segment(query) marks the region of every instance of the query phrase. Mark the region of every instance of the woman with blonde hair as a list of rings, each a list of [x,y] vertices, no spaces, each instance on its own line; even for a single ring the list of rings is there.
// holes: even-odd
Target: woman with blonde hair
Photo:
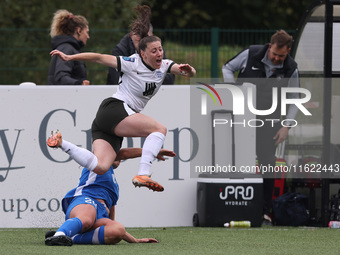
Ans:
[[[87,19],[80,15],[74,15],[70,12],[66,10],[58,10],[54,15],[50,30],[51,42],[52,50],[57,49],[66,54],[72,55],[80,52],[81,48],[83,48],[89,38],[89,27]],[[90,83],[87,79],[86,64],[81,61],[73,61],[65,62],[54,56],[51,60],[48,75],[48,85],[89,85]]]

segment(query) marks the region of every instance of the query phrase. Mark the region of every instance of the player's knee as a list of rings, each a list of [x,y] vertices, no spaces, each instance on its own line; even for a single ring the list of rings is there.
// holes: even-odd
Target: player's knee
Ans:
[[[159,130],[156,130],[164,135],[168,134],[167,133],[167,129],[164,125],[160,124],[159,124],[157,128]]]
[[[107,243],[111,244],[115,244],[119,242],[123,239],[126,232],[125,227],[121,224],[117,222],[114,222],[116,223],[105,227],[105,239]]]
[[[82,230],[83,232],[86,231],[92,227],[94,223],[94,220],[91,218],[89,217],[85,217],[81,219],[83,225]]]
[[[108,165],[102,165],[98,164],[97,167],[92,171],[95,173],[99,175],[103,175],[104,174],[110,169],[111,165],[110,166]]]
[[[107,160],[104,158],[100,158],[96,167],[93,171],[94,172],[99,175],[103,175],[104,174],[109,170],[112,165],[113,161],[112,162]]]

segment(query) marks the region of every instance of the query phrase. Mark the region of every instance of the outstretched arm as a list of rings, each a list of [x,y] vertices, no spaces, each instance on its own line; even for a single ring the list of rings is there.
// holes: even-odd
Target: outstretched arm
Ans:
[[[112,55],[96,53],[86,52],[88,53],[82,53],[71,55],[67,55],[62,52],[58,50],[54,50],[50,52],[51,57],[55,55],[59,56],[62,60],[67,61],[75,61],[73,60],[79,61],[92,62],[111,67],[116,68],[117,68],[117,57]]]
[[[165,161],[165,157],[163,156],[174,157],[176,156],[176,153],[172,151],[164,149],[161,149],[156,158],[159,160]]]
[[[112,166],[115,170],[120,164],[120,161],[123,160],[140,157],[142,154],[142,148],[124,148],[120,150]],[[165,157],[163,156],[173,157],[177,156],[175,155],[177,154],[172,151],[164,149],[161,149],[156,158],[160,160],[165,161]]]
[[[142,153],[142,148],[124,148],[120,150],[116,158],[117,161],[129,159],[133,158],[140,157]],[[173,157],[177,155],[172,151],[164,149],[161,149],[157,156],[157,159],[164,161],[165,160],[164,156]]]
[[[147,238],[137,239],[127,232],[125,232],[125,234],[123,238],[123,240],[129,243],[157,243],[159,242],[155,239],[151,238]]]

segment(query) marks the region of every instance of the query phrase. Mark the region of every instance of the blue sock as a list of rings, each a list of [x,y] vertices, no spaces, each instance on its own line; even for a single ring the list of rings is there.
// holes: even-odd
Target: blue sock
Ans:
[[[104,227],[106,226],[101,226],[92,231],[76,235],[72,238],[74,244],[105,244],[104,233]]]
[[[80,219],[78,218],[71,218],[67,220],[62,224],[62,226],[57,230],[56,234],[58,235],[58,232],[62,232],[63,233],[67,236],[71,237],[81,232],[82,230],[83,225]]]

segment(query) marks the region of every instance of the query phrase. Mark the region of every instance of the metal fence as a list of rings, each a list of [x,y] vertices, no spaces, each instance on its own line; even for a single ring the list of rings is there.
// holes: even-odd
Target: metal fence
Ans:
[[[154,33],[162,39],[163,45],[167,58],[171,59],[178,63],[188,63],[195,67],[197,71],[197,78],[221,78],[222,74],[221,69],[223,64],[234,56],[241,50],[247,47],[251,44],[262,44],[270,41],[271,36],[276,30],[244,30],[211,28],[213,29],[155,29]],[[16,85],[26,81],[34,82],[39,85],[43,85],[47,84],[47,76],[50,59],[49,52],[51,50],[49,33],[48,29],[27,29],[0,28],[0,84],[7,85]],[[90,29],[90,39],[82,51],[90,51],[110,54],[113,48],[129,30],[107,29]],[[106,84],[107,68],[93,63],[87,63],[88,71],[88,78],[92,84]],[[188,84],[189,80],[184,77],[176,77],[176,84]],[[287,31],[292,35],[295,31]]]

